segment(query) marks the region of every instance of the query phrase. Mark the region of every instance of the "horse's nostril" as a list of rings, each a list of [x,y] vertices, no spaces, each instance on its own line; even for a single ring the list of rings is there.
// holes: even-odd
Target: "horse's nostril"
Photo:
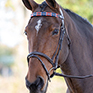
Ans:
[[[43,78],[39,77],[40,81],[38,86],[40,89],[43,88],[44,84],[44,82]]]
[[[40,91],[44,84],[44,81],[42,77],[38,77],[37,80],[32,84],[38,88],[36,89],[40,89]]]
[[[26,79],[26,85],[28,89],[31,89],[29,90],[33,92],[30,93],[36,92],[37,93],[36,91],[40,91],[43,87],[44,85],[44,81],[42,77],[38,77],[35,82],[31,83]]]

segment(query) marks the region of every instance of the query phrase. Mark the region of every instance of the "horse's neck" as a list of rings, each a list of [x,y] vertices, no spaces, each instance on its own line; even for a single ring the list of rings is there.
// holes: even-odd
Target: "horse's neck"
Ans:
[[[78,69],[75,63],[74,64],[74,60],[72,54],[69,54],[68,59],[67,58],[66,62],[63,63],[61,67],[62,70],[64,74],[69,75],[74,75],[72,76],[77,75],[75,76],[79,75]],[[77,93],[77,92],[75,92],[75,89],[76,88],[74,84],[78,84],[78,83],[81,84],[80,81],[79,83],[77,79],[73,79],[75,80],[69,78],[65,78],[66,82],[70,89],[70,91],[73,91],[70,93],[74,93],[74,92]],[[80,86],[81,85],[79,85],[79,86]],[[82,93],[82,92],[81,91],[81,93]]]
[[[61,67],[63,73],[67,75],[80,76],[84,75],[88,75],[91,74],[90,71],[89,71],[87,71],[87,66],[88,67],[88,69],[89,70],[89,68],[90,66],[91,69],[90,65],[89,67],[88,66],[88,63],[86,67],[86,64],[84,67],[84,64],[80,63],[78,59],[76,63],[76,58],[75,60],[72,54],[69,54],[68,59],[67,58],[66,62],[63,63]],[[65,78],[65,79],[70,91],[72,91],[69,93],[87,93],[83,91],[86,91],[84,90],[88,91],[87,90],[87,87],[92,86],[93,86],[93,83],[90,82],[92,82],[91,78],[90,81],[86,81],[90,79],[79,79]],[[88,93],[90,93],[90,92],[86,92]],[[91,72],[93,72],[92,70]],[[93,90],[93,87],[92,88]]]
[[[76,27],[76,24],[75,26],[73,22],[72,25],[69,21],[68,23],[66,19],[66,26],[69,36],[71,40],[71,44],[68,57],[66,61],[63,63],[61,68],[64,74],[71,75],[79,76],[93,74],[93,54],[91,50],[91,49],[93,50],[92,46],[91,48],[92,45],[90,43],[86,43],[89,41],[86,40],[85,42],[85,38],[84,40],[82,36],[78,31]],[[85,81],[87,85],[86,79],[80,80],[76,79],[72,79],[66,78],[67,85],[70,86],[70,90],[73,91],[70,93],[84,93],[83,91],[85,90],[83,89],[87,87],[84,87],[84,83]],[[87,86],[86,84],[85,86]]]

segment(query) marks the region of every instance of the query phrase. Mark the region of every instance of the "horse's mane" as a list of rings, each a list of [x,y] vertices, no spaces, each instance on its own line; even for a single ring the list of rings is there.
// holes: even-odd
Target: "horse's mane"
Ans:
[[[68,9],[64,9],[69,15],[72,19],[79,21],[81,23],[87,24],[87,25],[92,27],[93,29],[93,25],[86,19],[85,19],[77,14],[73,12]]]

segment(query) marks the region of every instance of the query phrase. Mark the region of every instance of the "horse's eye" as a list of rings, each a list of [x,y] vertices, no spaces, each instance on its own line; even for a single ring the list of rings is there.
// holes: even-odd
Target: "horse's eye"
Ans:
[[[27,35],[27,32],[25,30],[24,34]]]
[[[59,31],[59,29],[55,29],[52,33],[52,35],[57,35]]]

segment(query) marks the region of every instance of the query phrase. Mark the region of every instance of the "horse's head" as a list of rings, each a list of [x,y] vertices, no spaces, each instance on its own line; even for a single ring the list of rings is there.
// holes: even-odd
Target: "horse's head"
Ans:
[[[55,0],[47,0],[41,4],[39,5],[35,2],[32,0],[22,0],[25,6],[32,11],[33,15],[32,13],[31,18],[27,26],[26,27],[25,32],[27,36],[29,49],[29,53],[30,53],[27,58],[28,58],[28,63],[29,67],[27,76],[26,77],[26,84],[30,91],[30,93],[46,93],[46,91],[48,83],[48,79],[50,79],[50,76],[53,75],[53,71],[64,62],[65,62],[66,59],[68,54],[68,41],[65,39],[63,40],[63,37],[66,38],[67,34],[64,35],[65,30],[64,29],[64,21],[62,11],[64,11],[57,3]],[[62,40],[63,42],[62,46],[62,50],[60,51]],[[47,14],[48,13],[50,14]]]

